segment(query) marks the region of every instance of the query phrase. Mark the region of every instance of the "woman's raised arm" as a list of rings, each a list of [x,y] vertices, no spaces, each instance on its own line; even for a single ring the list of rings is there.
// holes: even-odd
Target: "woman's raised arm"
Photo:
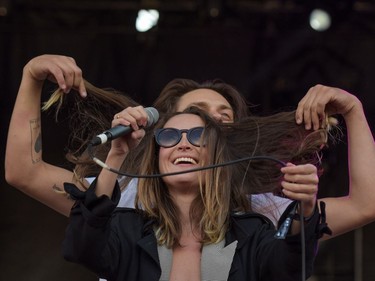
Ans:
[[[81,69],[77,66],[73,58],[56,55],[42,55],[31,60],[24,66],[22,79],[14,107],[9,127],[6,150],[5,165],[5,176],[8,183],[30,196],[62,214],[68,215],[73,202],[60,194],[54,191],[55,188],[63,190],[63,182],[73,182],[73,176],[72,172],[47,163],[43,161],[42,153],[41,124],[41,96],[43,84],[46,79],[57,83],[64,93],[69,93],[70,89],[75,88],[83,98],[87,95],[83,82],[82,73]]]
[[[327,114],[341,114],[345,120],[348,138],[348,160],[349,184],[349,191],[347,196],[334,198],[321,198],[320,200],[326,202],[326,208],[327,222],[334,235],[325,238],[333,237],[358,228],[375,220],[375,175],[374,171],[375,163],[375,145],[373,136],[368,124],[363,108],[362,104],[357,97],[341,89],[317,85],[309,90],[305,97],[300,101],[296,114],[297,123],[305,123],[306,129],[317,129],[320,125],[320,120],[324,119]],[[335,182],[330,183],[334,186]]]

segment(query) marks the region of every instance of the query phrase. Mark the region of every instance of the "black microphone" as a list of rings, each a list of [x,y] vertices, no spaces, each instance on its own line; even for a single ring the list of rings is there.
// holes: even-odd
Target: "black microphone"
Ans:
[[[110,128],[112,129],[107,130],[93,138],[90,143],[93,146],[106,143],[106,142],[117,138],[124,135],[131,133],[133,130],[130,126],[119,125],[117,126]],[[150,127],[151,126],[157,122],[159,118],[159,114],[157,110],[155,108],[151,107],[146,107],[145,110],[148,116],[147,123],[145,127],[146,128]]]

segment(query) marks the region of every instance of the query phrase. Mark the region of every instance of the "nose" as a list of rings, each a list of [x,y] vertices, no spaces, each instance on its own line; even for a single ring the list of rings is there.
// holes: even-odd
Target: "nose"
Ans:
[[[214,110],[210,110],[210,112],[209,113],[214,120],[220,122],[222,121],[222,116],[218,111]]]
[[[179,143],[178,144],[178,149],[180,150],[184,150],[191,149],[191,145],[187,138],[187,134],[188,133],[184,132],[182,133],[182,137]]]

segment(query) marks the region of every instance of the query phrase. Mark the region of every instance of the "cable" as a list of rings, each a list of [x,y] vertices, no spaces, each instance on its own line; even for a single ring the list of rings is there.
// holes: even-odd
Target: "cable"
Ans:
[[[284,167],[286,166],[286,163],[282,161],[272,157],[268,156],[255,156],[247,157],[230,161],[223,163],[205,166],[197,168],[176,172],[167,173],[159,174],[143,175],[131,174],[114,169],[105,164],[104,162],[94,156],[92,151],[92,147],[90,144],[88,147],[88,152],[93,161],[103,168],[115,173],[121,175],[133,178],[151,178],[162,177],[181,174],[188,173],[210,169],[225,166],[236,164],[244,161],[255,160],[268,160],[273,161],[279,164]]]
[[[306,280],[306,267],[305,254],[306,256],[305,249],[305,240],[304,221],[303,210],[303,206],[300,201],[299,204],[300,211],[299,209],[300,223],[301,250],[301,255],[302,261],[301,259],[302,275],[302,279],[300,280]]]
[[[293,208],[292,208],[287,217],[281,225],[278,230],[274,236],[275,239],[279,239],[281,240],[285,239],[297,211],[299,205],[299,214],[300,226],[301,248],[301,276],[303,281],[306,280],[306,269],[305,254],[306,256],[305,250],[306,252],[305,245],[305,235],[304,226],[303,207],[300,201],[298,201]]]

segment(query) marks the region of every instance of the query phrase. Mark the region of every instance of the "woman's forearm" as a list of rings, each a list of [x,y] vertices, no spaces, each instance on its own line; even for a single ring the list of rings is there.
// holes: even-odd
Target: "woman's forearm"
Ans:
[[[103,168],[98,177],[97,182],[96,188],[95,192],[98,197],[102,195],[106,195],[110,198],[112,197],[113,189],[115,185],[118,175],[115,173]],[[115,154],[110,151],[107,157],[105,164],[109,167],[119,170],[127,154],[121,155]]]
[[[25,66],[21,83],[13,111],[9,127],[5,161],[6,178],[9,183],[16,186],[22,186],[27,185],[32,177],[42,159],[40,107],[40,101],[43,82],[33,79]]]
[[[347,196],[338,198],[323,198],[327,205],[327,221],[329,226],[333,232],[333,237],[360,227],[375,220],[375,175],[374,171],[375,163],[375,145],[372,133],[369,127],[361,102],[359,100],[354,107],[347,114],[343,115],[346,123],[348,138],[348,163],[349,185],[349,191]]]

